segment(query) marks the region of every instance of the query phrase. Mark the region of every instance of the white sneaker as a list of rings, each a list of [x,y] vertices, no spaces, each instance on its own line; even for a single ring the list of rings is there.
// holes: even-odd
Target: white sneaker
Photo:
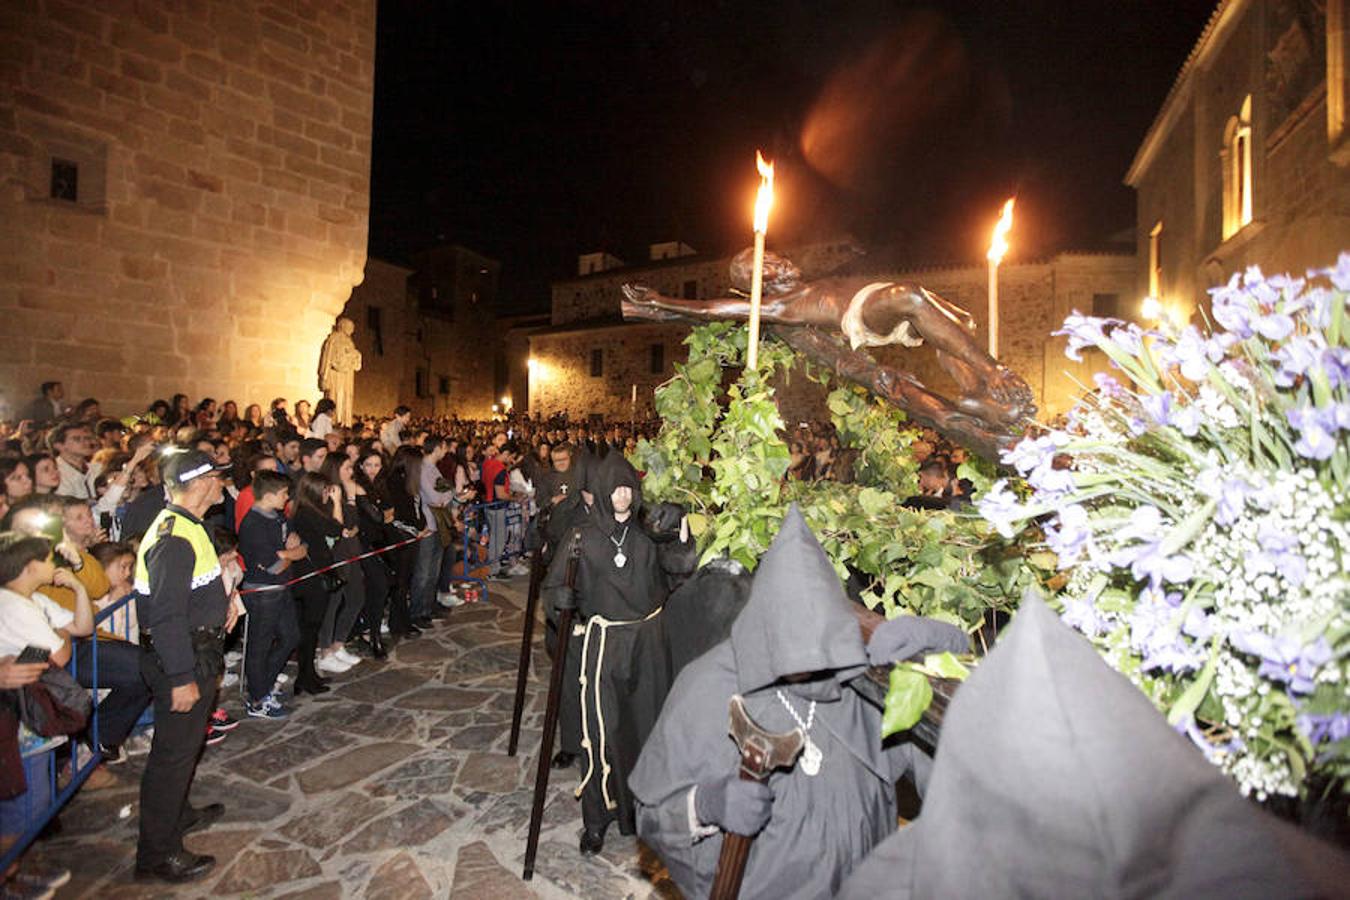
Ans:
[[[152,725],[142,733],[133,735],[124,741],[122,747],[124,753],[128,756],[137,756],[149,753],[152,745],[154,730]]]
[[[363,661],[362,657],[349,652],[344,646],[335,651],[332,656],[345,663],[351,668]]]
[[[390,635],[391,631],[389,626],[386,622],[382,622],[380,627],[380,631],[382,635]]]
[[[226,672],[222,679],[222,687],[227,688],[234,686],[239,682],[239,675],[234,672]]]
[[[282,687],[284,685],[289,681],[289,676],[283,672],[278,674],[278,675],[274,682],[274,686],[271,693],[276,694],[281,693]]]
[[[445,608],[454,608],[464,604],[464,599],[459,594],[453,591],[439,592],[437,596],[437,601],[439,605]]]
[[[510,576],[517,577],[530,574],[531,570],[529,566],[523,563],[516,563],[509,567],[507,571]]]
[[[347,672],[352,666],[344,662],[337,658],[336,654],[316,656],[315,665],[319,671],[334,674],[339,674]]]
[[[224,656],[224,660],[227,667],[233,667],[239,664],[243,658],[243,654],[237,651],[229,651]]]

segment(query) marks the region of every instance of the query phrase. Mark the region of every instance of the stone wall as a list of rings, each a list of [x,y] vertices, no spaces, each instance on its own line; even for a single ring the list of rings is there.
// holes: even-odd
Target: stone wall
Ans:
[[[1004,265],[1000,271],[1000,359],[1025,379],[1038,398],[1042,420],[1067,410],[1095,372],[1106,370],[1105,360],[1088,355],[1079,364],[1064,358],[1065,339],[1051,336],[1071,311],[1092,312],[1095,298],[1115,300],[1114,311],[1128,316],[1138,311],[1134,293],[1135,261],[1132,255],[1063,253],[1045,262]],[[530,357],[535,361],[530,381],[530,412],[548,415],[562,411],[577,415],[597,414],[615,418],[629,417],[633,385],[637,385],[637,417],[650,414],[652,390],[670,376],[672,364],[688,358],[682,342],[689,330],[681,325],[628,324],[597,328],[556,328],[530,335]],[[916,282],[969,311],[977,322],[980,341],[987,335],[987,270],[983,265],[875,273],[875,279]],[[788,421],[827,418],[821,390],[799,370],[779,380],[779,407]],[[887,347],[870,350],[878,359],[911,372],[938,391],[949,392],[955,389],[930,348]],[[650,372],[651,345],[660,343],[665,362],[661,373]],[[591,376],[592,353],[602,353],[602,375]]]
[[[1343,14],[1345,0],[1235,0],[1222,6],[1204,32],[1134,160],[1127,181],[1138,190],[1138,289],[1141,297],[1148,287],[1149,232],[1157,221],[1163,222],[1161,299],[1184,317],[1206,300],[1206,290],[1253,264],[1268,272],[1301,272],[1333,263],[1338,252],[1350,249],[1350,191],[1344,135],[1333,126],[1340,113],[1328,106],[1328,70],[1343,67],[1344,43],[1327,40],[1328,15]],[[1234,234],[1224,239],[1224,172],[1220,157],[1229,118],[1238,114],[1246,96],[1251,95],[1252,220]],[[1336,108],[1341,105],[1342,84],[1335,84]]]
[[[141,410],[150,399],[178,392],[263,403],[274,396],[316,398],[318,349],[363,271],[367,236],[375,25],[375,0],[233,0],[225,2],[18,0],[0,10],[0,309],[10,340],[0,367],[0,392],[11,405],[28,401],[42,380],[63,379],[68,397],[97,396],[109,412]],[[70,190],[70,163],[78,168],[78,188]]]
[[[355,326],[353,339],[362,356],[362,368],[354,377],[353,411],[358,415],[382,416],[390,414],[397,405],[406,404],[423,414],[431,412],[431,403],[416,397],[416,368],[425,355],[419,336],[416,300],[409,294],[408,281],[411,270],[372,258],[367,261],[363,281],[352,292],[342,314],[352,320]]]

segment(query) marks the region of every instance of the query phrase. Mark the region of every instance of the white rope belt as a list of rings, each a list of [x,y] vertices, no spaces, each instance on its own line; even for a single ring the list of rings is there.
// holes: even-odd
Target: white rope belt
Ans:
[[[590,735],[587,711],[587,683],[593,680],[594,705],[599,727],[602,796],[607,810],[615,809],[617,804],[610,795],[608,787],[609,778],[612,768],[606,756],[605,725],[600,693],[600,684],[608,628],[640,624],[654,618],[662,612],[663,607],[659,607],[642,619],[619,621],[607,619],[599,615],[591,616],[584,625],[573,626],[572,636],[584,635],[582,652],[583,656],[579,680],[581,697],[582,737],[581,745],[587,755],[587,771],[573,794],[579,799],[595,772],[595,756]],[[589,647],[594,631],[599,631],[599,642],[593,679],[588,679]]]
[[[870,331],[862,321],[862,306],[875,292],[895,286],[890,282],[875,282],[867,285],[856,292],[852,299],[841,320],[840,331],[849,341],[851,348],[856,350],[860,346],[883,346],[897,343],[907,347],[919,347],[924,341],[911,331],[910,322],[902,320],[889,334],[881,335]]]

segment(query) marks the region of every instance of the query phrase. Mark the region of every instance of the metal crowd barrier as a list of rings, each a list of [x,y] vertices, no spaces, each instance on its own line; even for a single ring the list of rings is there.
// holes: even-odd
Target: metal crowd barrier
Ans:
[[[50,738],[22,753],[24,772],[30,788],[23,794],[4,802],[22,806],[25,829],[0,858],[0,872],[7,870],[26,850],[47,825],[71,799],[91,773],[102,761],[99,737],[99,719],[98,710],[99,690],[97,656],[98,628],[134,600],[134,594],[129,594],[96,613],[94,633],[88,639],[91,643],[91,694],[94,700],[88,730],[91,741],[91,753],[84,765],[78,765],[79,750],[72,744],[70,781],[59,791],[55,750],[70,742],[67,736]],[[126,633],[122,636],[130,640],[130,615],[123,615],[121,624]],[[73,651],[68,668],[73,677],[77,677],[77,654]]]
[[[480,587],[485,589],[483,580],[470,574],[472,568],[488,567],[489,571],[500,568],[503,563],[513,559],[523,559],[524,552],[525,532],[528,525],[528,517],[518,501],[495,501],[490,503],[480,503],[466,504],[463,508],[463,518],[465,533],[461,561],[461,575],[452,576],[452,580],[476,582]],[[490,510],[505,510],[503,526],[508,535],[503,538],[502,551],[497,558],[490,557],[490,517],[486,514]],[[478,537],[470,541],[469,534],[470,528],[477,529]],[[507,539],[513,532],[519,536],[519,540],[513,542]]]

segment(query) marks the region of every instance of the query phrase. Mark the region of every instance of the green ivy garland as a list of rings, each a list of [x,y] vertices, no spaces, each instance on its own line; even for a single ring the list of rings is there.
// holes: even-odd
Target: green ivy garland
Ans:
[[[977,513],[909,511],[901,503],[917,491],[917,464],[910,447],[919,432],[907,426],[904,414],[853,385],[836,386],[828,393],[827,405],[842,444],[859,449],[854,483],[784,481],[790,457],[771,379],[775,372],[786,374],[798,357],[794,351],[774,340],[761,343],[758,370],[743,369],[749,329],[742,325],[720,322],[699,326],[687,337],[688,361],[675,366],[675,375],[655,392],[655,407],[664,424],[656,439],[640,441],[633,462],[646,473],[643,492],[652,500],[678,502],[689,508],[691,525],[702,549],[702,561],[728,555],[752,571],[772,540],[789,504],[796,501],[842,579],[860,573],[870,605],[888,617],[908,612],[949,621],[974,630],[992,610],[1011,610],[1027,584],[1040,580],[1044,567],[1029,567],[1020,546],[1001,539]],[[988,463],[970,462],[960,472],[982,488],[994,473]],[[830,388],[831,373],[808,367],[808,376]]]

